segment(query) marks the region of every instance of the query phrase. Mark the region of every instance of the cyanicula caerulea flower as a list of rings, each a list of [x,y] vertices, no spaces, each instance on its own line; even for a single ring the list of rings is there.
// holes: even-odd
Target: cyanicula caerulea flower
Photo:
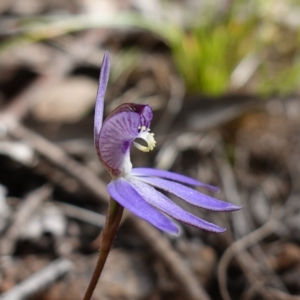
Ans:
[[[152,118],[152,110],[150,106],[146,105],[127,103],[121,105],[111,112],[102,125],[103,117],[104,98],[109,76],[110,64],[108,53],[105,53],[101,70],[95,111],[94,138],[96,151],[103,165],[110,174],[112,179],[107,188],[111,197],[121,205],[136,215],[147,221],[161,230],[178,235],[179,230],[177,226],[169,217],[190,225],[213,232],[223,232],[225,229],[201,219],[184,210],[155,188],[168,192],[195,206],[215,211],[232,211],[241,208],[226,202],[221,201],[201,193],[182,184],[205,187],[214,191],[218,190],[189,177],[168,171],[149,168],[132,168],[130,157],[130,148],[132,143],[139,149],[146,152],[152,150],[155,145],[154,134],[149,132]],[[147,147],[135,142],[138,137],[146,142]]]

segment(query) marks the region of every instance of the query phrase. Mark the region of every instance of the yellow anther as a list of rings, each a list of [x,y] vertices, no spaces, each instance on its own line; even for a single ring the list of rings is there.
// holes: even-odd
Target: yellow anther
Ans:
[[[144,125],[143,127],[142,125],[141,130],[137,138],[141,138],[142,139],[146,142],[148,146],[147,147],[140,144],[136,142],[134,142],[134,145],[140,150],[144,152],[148,152],[154,149],[156,142],[154,138],[154,134],[149,132],[150,130],[151,129],[147,129]]]

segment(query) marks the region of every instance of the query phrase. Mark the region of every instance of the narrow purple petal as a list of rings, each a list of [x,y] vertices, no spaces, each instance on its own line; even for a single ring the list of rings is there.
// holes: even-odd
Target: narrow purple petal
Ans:
[[[173,202],[163,194],[157,191],[149,185],[141,181],[136,177],[130,177],[129,180],[133,185],[134,189],[150,204],[166,214],[184,223],[206,230],[219,233],[225,231],[225,229],[201,219],[197,217],[186,211]]]
[[[94,134],[95,146],[98,147],[97,140],[99,135],[103,120],[103,118],[104,98],[108,82],[110,70],[110,61],[108,52],[106,51],[104,55],[100,74],[99,83],[97,94],[95,110],[94,121]]]
[[[139,177],[139,181],[140,180],[163,190],[171,193],[184,200],[189,203],[199,207],[215,211],[232,211],[240,209],[241,207],[233,205],[233,204],[216,199],[201,193],[197,191],[178,183],[159,178],[149,177]]]
[[[179,230],[177,226],[167,217],[163,214],[158,211],[146,202],[136,191],[132,186],[132,184],[122,177],[118,179],[110,182],[107,188],[110,196],[120,204],[139,217],[147,221],[153,225],[161,230],[174,234],[178,234]]]
[[[198,186],[204,187],[212,191],[217,192],[219,189],[216,187],[206,184],[203,183],[190,177],[172,172],[169,171],[150,168],[134,168],[131,173],[135,175],[136,176],[143,176],[147,177],[150,176],[154,176],[168,179],[182,183]]]

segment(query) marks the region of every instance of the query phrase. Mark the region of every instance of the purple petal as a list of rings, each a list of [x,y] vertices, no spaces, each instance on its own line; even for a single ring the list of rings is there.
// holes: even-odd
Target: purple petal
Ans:
[[[99,138],[99,155],[100,159],[108,171],[115,176],[120,174],[122,172],[126,173],[131,171],[132,166],[130,160],[129,154],[130,146],[133,140],[137,137],[138,133],[138,127],[140,123],[140,117],[138,113],[126,111],[122,111],[122,112],[115,114],[111,117],[107,118],[102,127]]]
[[[95,146],[98,147],[97,140],[99,135],[103,120],[103,118],[104,98],[108,82],[110,70],[110,64],[109,55],[107,51],[106,51],[104,55],[100,74],[99,83],[97,94],[95,110],[94,123],[94,132]]]
[[[139,181],[140,180],[163,190],[173,194],[189,203],[199,207],[215,211],[231,211],[240,209],[241,207],[233,205],[233,204],[216,199],[201,193],[197,191],[185,186],[178,183],[166,180],[159,178],[143,177],[139,177]]]
[[[111,112],[104,122],[99,135],[96,148],[99,158],[105,167],[112,176],[119,176],[121,173],[126,174],[132,170],[129,154],[130,147],[134,139],[138,137],[142,126],[150,125],[152,117],[152,109],[147,105],[143,105],[128,103],[126,103],[119,106]]]
[[[137,176],[146,176],[146,177],[150,176],[154,176],[164,178],[183,183],[191,185],[200,186],[207,188],[212,191],[217,192],[219,189],[216,187],[209,185],[203,183],[190,177],[164,170],[155,169],[151,168],[134,168],[131,173]]]
[[[206,230],[214,232],[224,232],[225,229],[213,224],[199,218],[186,211],[173,202],[163,194],[157,191],[149,185],[141,181],[136,177],[130,177],[129,180],[133,185],[134,188],[147,202],[166,214],[184,223]]]
[[[177,226],[167,217],[163,214],[158,211],[150,205],[141,197],[127,180],[122,177],[118,179],[110,182],[107,188],[110,196],[120,204],[136,215],[147,221],[156,227],[164,231],[174,234],[178,234],[179,230]]]
[[[149,129],[153,116],[152,109],[149,105],[145,105],[132,103],[123,103],[116,108],[109,114],[108,118],[112,117],[113,116],[122,112],[134,112],[140,115],[140,122],[139,126],[144,126]]]
[[[135,104],[135,109],[141,116],[141,122],[140,126],[145,126],[146,128],[150,128],[151,123],[153,116],[152,108],[148,105]]]

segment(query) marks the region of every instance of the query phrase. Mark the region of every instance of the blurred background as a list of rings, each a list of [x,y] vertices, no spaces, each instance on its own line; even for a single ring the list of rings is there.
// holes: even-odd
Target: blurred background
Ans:
[[[124,102],[150,104],[155,112],[152,128],[158,143],[153,152],[146,154],[132,148],[133,166],[146,166],[175,171],[219,187],[220,191],[215,197],[243,206],[242,211],[231,213],[212,213],[192,207],[174,198],[179,205],[205,219],[228,229],[225,233],[217,235],[182,225],[181,235],[177,238],[162,234],[126,213],[100,283],[93,299],[115,300],[248,299],[300,299],[300,154],[299,150],[300,122],[300,2],[296,0],[123,0],[0,0],[0,292],[3,300],[31,299],[52,300],[81,299],[92,273],[99,244],[98,237],[104,222],[107,203],[106,184],[110,179],[98,160],[93,147],[93,112],[100,68],[104,51],[109,50],[112,67],[106,98],[105,114]]]

